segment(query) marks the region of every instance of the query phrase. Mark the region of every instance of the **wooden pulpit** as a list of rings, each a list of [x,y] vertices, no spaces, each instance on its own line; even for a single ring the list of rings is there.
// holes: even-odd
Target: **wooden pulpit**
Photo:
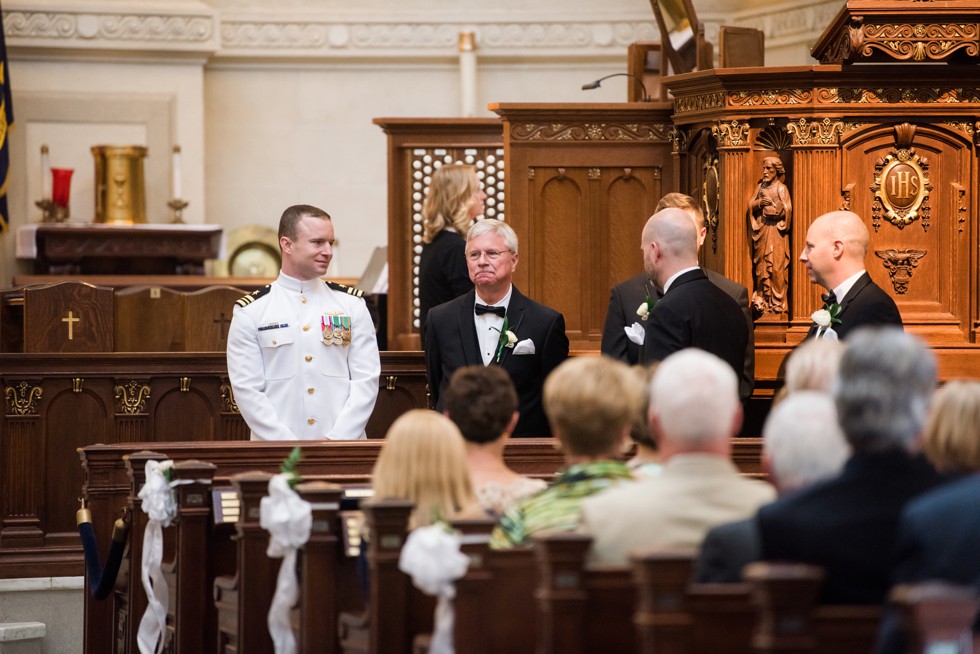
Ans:
[[[109,288],[74,282],[62,282],[56,284],[25,287],[23,294],[23,340],[25,352],[113,352],[113,290]]]

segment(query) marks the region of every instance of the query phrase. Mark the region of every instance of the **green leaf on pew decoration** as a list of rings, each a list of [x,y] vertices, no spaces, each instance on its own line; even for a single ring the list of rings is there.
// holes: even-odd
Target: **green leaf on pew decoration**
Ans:
[[[296,484],[301,482],[302,478],[297,469],[299,463],[301,459],[301,447],[295,446],[287,457],[282,463],[280,467],[280,472],[289,476],[288,482],[291,488],[295,488]]]

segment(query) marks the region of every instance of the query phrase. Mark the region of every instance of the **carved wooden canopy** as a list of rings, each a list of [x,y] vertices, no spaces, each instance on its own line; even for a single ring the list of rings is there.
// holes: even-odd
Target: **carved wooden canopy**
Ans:
[[[954,61],[958,63],[977,62],[980,58],[980,0],[946,0],[939,2],[928,0],[849,0],[817,42],[810,53],[823,64],[874,62],[923,62],[930,63]]]

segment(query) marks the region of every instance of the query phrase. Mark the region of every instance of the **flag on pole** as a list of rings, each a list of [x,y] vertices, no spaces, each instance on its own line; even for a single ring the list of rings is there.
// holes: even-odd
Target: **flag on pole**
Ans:
[[[0,225],[0,233],[6,232],[9,224],[9,217],[7,199],[8,187],[10,172],[10,151],[8,135],[14,123],[9,77],[4,30],[2,28],[2,9],[0,9],[0,88],[2,92],[0,96],[0,182]]]

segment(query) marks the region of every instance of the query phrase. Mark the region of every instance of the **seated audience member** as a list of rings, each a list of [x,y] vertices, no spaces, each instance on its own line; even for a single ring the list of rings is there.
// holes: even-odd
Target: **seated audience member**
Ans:
[[[502,549],[531,544],[531,536],[537,533],[575,531],[579,522],[579,507],[583,499],[632,479],[628,467],[620,460],[627,441],[632,417],[641,398],[636,379],[625,364],[605,357],[580,357],[564,361],[550,374],[544,385],[544,408],[552,430],[564,452],[566,466],[547,489],[529,498],[511,505],[504,513],[492,534],[491,547]]]
[[[880,604],[889,588],[899,516],[907,501],[941,483],[942,478],[917,450],[936,382],[936,361],[931,351],[918,339],[895,328],[866,328],[853,333],[848,340],[833,393],[842,429],[853,453],[838,476],[783,497],[757,512],[764,560],[802,562],[825,567],[826,576],[822,591],[822,602],[853,604]]]
[[[446,413],[460,430],[465,441],[470,474],[477,500],[482,508],[496,516],[511,502],[544,489],[547,485],[543,480],[526,477],[508,468],[503,459],[504,447],[518,419],[517,406],[517,395],[509,375],[499,366],[483,366],[475,365],[461,368],[454,372],[446,392]]]
[[[926,456],[942,471],[972,474],[924,494],[909,503],[902,514],[898,542],[898,565],[893,576],[895,584],[940,580],[956,584],[974,585],[980,593],[980,476],[980,442],[977,436],[977,427],[980,423],[980,382],[953,381],[946,384],[935,396],[933,409],[924,440]],[[877,650],[883,654],[903,654],[907,651],[895,614],[885,619]],[[977,621],[974,630],[976,634],[980,625]]]
[[[658,443],[665,467],[657,477],[612,490],[582,502],[583,529],[594,536],[591,561],[603,564],[626,564],[631,551],[641,548],[696,548],[710,527],[751,515],[758,507],[774,498],[774,489],[768,484],[741,476],[730,460],[731,439],[740,429],[742,416],[737,377],[731,366],[719,358],[701,350],[689,348],[670,355],[658,367],[651,383],[649,417],[651,430]]]
[[[839,473],[849,454],[849,447],[838,425],[837,415],[833,400],[828,394],[811,391],[803,391],[792,394],[770,412],[763,430],[763,466],[780,495],[800,489]],[[754,515],[744,520],[720,525],[710,530],[703,541],[694,579],[699,583],[736,583],[742,581],[742,570],[744,566],[761,558],[761,548],[756,520]],[[816,343],[833,341],[810,341]]]
[[[774,405],[782,401],[787,395],[799,391],[813,391],[830,393],[832,384],[836,378],[844,346],[843,342],[826,339],[810,339],[797,346],[786,360],[784,375],[784,385],[780,388],[774,401]]]
[[[923,439],[923,451],[931,463],[941,472],[955,475],[967,473],[980,472],[980,438],[977,433],[980,428],[980,381],[950,381],[935,393],[933,408]]]
[[[636,447],[635,455],[627,463],[627,467],[632,471],[634,478],[639,479],[651,478],[658,475],[662,468],[657,446],[651,434],[648,418],[650,382],[659,362],[654,362],[647,366],[635,365],[631,368],[641,384],[642,398],[630,429],[630,436]]]
[[[410,529],[460,517],[482,517],[483,513],[476,503],[468,470],[464,441],[457,427],[446,417],[433,411],[416,409],[408,411],[397,419],[389,429],[372,473],[372,483],[375,498],[399,498],[415,502],[409,525]]]

